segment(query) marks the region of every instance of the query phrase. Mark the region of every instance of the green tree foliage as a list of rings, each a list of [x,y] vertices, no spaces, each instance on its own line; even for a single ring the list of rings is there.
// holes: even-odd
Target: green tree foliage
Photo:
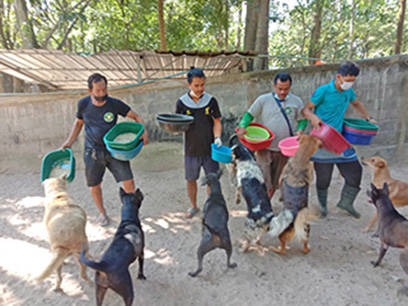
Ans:
[[[315,2],[319,1],[324,4],[321,23],[321,33],[319,42],[314,42],[314,46],[320,50],[321,58],[327,61],[337,61],[349,58],[363,58],[392,55],[395,46],[397,19],[399,8],[399,1],[381,0],[350,0],[346,1],[334,0],[298,0],[296,5],[291,9],[281,6],[279,24],[272,34],[270,42],[270,54],[279,55],[306,56],[309,50],[313,20],[313,11]],[[289,59],[285,57],[272,60],[272,65],[302,65],[305,61],[301,59]]]

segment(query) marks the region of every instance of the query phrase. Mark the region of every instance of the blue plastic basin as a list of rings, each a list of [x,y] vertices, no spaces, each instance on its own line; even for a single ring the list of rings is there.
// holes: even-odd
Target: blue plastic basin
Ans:
[[[342,134],[347,141],[351,144],[360,145],[367,145],[371,144],[372,138],[376,135],[374,134],[369,134],[357,133],[349,131],[350,130],[343,129],[343,130]]]
[[[143,140],[140,140],[137,146],[133,149],[128,151],[124,150],[120,150],[111,148],[110,146],[106,145],[107,150],[109,151],[113,158],[124,161],[127,161],[132,159],[139,154],[143,146]]]
[[[211,158],[215,161],[225,163],[230,163],[232,160],[232,151],[230,147],[224,146],[217,147],[217,145],[213,143],[212,145],[211,143]]]

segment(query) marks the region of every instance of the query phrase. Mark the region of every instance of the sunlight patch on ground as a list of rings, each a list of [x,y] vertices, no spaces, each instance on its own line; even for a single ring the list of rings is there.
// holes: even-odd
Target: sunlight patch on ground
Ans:
[[[156,253],[156,258],[153,258],[154,261],[160,264],[165,265],[171,265],[175,263],[172,257],[168,255],[168,251],[169,250],[161,248],[163,249],[159,249]]]
[[[100,225],[96,225],[89,222],[87,222],[86,228],[86,232],[88,239],[88,241],[95,241],[104,240],[108,238],[112,238],[116,230],[116,228],[106,227],[101,227]]]
[[[20,200],[16,203],[18,206],[22,206],[26,208],[37,207],[37,206],[41,206],[45,205],[43,203],[44,199],[43,197],[35,196],[29,196]]]
[[[0,266],[8,273],[20,277],[27,277],[27,275],[37,276],[46,266],[50,262],[52,255],[50,251],[30,243],[14,239],[4,238],[0,238],[0,249],[3,250],[0,254]]]
[[[155,221],[151,221],[155,224],[158,225],[164,229],[168,229],[169,227],[169,223],[166,221],[162,219],[159,219]]]
[[[144,258],[147,259],[153,258],[156,254],[152,251],[148,249],[145,246],[144,253]]]
[[[246,216],[248,213],[248,211],[244,210],[231,210],[230,213],[231,216],[234,217],[246,217]]]
[[[142,222],[142,228],[145,234],[146,233],[156,233],[156,230],[151,227],[151,226],[147,224]]]

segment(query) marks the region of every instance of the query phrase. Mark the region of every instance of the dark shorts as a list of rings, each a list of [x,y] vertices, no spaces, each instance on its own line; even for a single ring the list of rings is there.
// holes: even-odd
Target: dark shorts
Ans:
[[[187,181],[196,181],[199,177],[201,166],[204,168],[205,174],[217,172],[219,169],[219,164],[213,160],[212,160],[210,156],[185,156],[185,177]]]
[[[134,178],[131,170],[129,161],[124,161],[118,160],[113,158],[107,150],[99,149],[98,150],[92,149],[85,149],[84,153],[85,173],[88,187],[99,185],[102,181],[106,168],[108,168],[113,175],[117,183]]]
[[[277,151],[272,151],[264,149],[265,150],[256,151],[255,154],[257,163],[262,170],[267,190],[270,190],[273,186],[273,188],[278,189],[279,185],[279,179],[283,169],[286,164],[288,160],[288,157],[284,156],[281,152]]]

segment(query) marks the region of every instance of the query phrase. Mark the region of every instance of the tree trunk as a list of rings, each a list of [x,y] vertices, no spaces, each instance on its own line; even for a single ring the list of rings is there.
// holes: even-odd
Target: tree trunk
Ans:
[[[35,35],[31,21],[28,16],[27,8],[25,0],[14,0],[15,12],[16,12],[17,28],[20,29],[22,43],[22,47],[30,49],[39,47],[37,43]]]
[[[400,10],[398,23],[397,30],[397,38],[395,46],[395,54],[400,54],[401,52],[402,45],[403,41],[403,28],[405,16],[406,4],[406,0],[400,0]]]
[[[315,6],[315,11],[313,15],[313,28],[312,28],[308,54],[309,58],[320,58],[321,52],[319,40],[320,40],[321,28],[321,20],[324,3],[324,0],[316,0],[315,2],[316,8]],[[310,60],[310,64],[314,64],[314,60]]]
[[[242,4],[241,2],[239,9],[239,18],[237,24],[237,28],[236,45],[236,49],[237,51],[241,50],[241,26],[242,8]]]
[[[268,42],[269,14],[269,0],[259,0],[258,21],[256,34],[255,51],[260,54],[264,55],[268,55]],[[257,57],[254,61],[254,70],[263,70],[268,69],[268,57]]]
[[[350,60],[353,56],[353,46],[355,37],[354,36],[354,29],[355,13],[357,2],[359,0],[352,0],[351,13],[350,23],[349,34],[349,48],[348,57]]]
[[[163,11],[164,0],[158,0],[158,16],[159,22],[160,40],[160,50],[164,51],[165,50],[166,50],[165,30],[164,17],[164,9]]]
[[[257,13],[259,10],[259,1],[261,0],[248,0],[247,3],[247,9],[245,25],[244,44],[244,51],[253,51],[255,50],[255,46],[257,26],[257,19],[258,15]]]

